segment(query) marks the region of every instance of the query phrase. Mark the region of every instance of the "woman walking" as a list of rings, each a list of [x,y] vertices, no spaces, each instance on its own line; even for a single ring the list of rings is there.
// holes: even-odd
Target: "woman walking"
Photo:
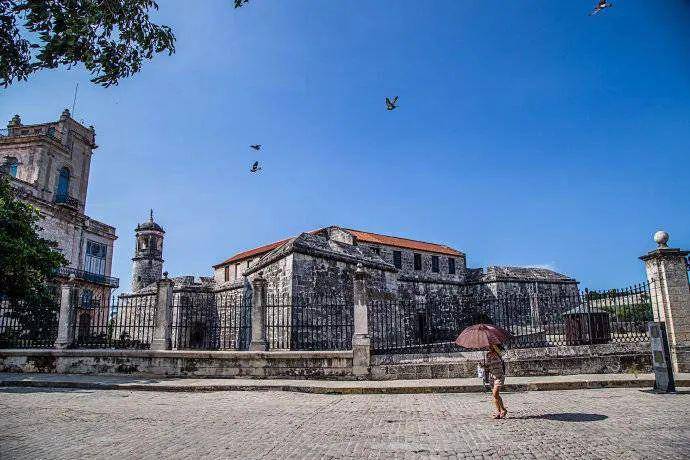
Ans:
[[[500,327],[490,324],[475,324],[464,329],[454,342],[465,349],[488,350],[485,359],[484,367],[485,373],[489,378],[492,385],[492,389],[493,401],[497,411],[492,417],[496,419],[504,418],[508,412],[504,405],[500,395],[500,391],[505,379],[505,365],[501,357],[503,350],[502,343],[506,343],[510,337],[510,333]]]
[[[505,418],[508,412],[504,405],[503,401],[500,395],[500,391],[505,381],[505,364],[501,356],[503,352],[503,346],[494,344],[490,346],[485,359],[485,371],[489,375],[492,386],[492,390],[493,402],[497,411],[492,415],[494,419]]]

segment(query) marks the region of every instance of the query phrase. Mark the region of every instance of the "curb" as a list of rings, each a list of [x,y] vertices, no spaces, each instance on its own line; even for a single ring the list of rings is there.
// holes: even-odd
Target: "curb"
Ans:
[[[479,393],[489,391],[482,385],[456,385],[394,386],[382,387],[357,385],[346,387],[330,387],[312,383],[308,384],[279,384],[275,385],[258,383],[249,385],[233,385],[232,383],[216,385],[184,385],[109,383],[65,381],[0,380],[0,386],[9,387],[86,389],[101,390],[149,391],[160,392],[207,392],[230,391],[280,391],[316,394],[348,395],[355,394],[407,394],[452,393]],[[618,388],[653,388],[654,379],[639,379],[637,380],[596,380],[561,382],[542,382],[507,384],[504,389],[509,392],[570,390],[585,389]],[[690,380],[677,380],[676,387],[690,387]]]

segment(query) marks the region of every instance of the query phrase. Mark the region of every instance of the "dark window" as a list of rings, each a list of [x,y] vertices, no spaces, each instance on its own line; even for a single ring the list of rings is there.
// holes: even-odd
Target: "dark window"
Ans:
[[[454,258],[449,258],[448,261],[448,273],[450,274],[454,274],[456,273],[456,269],[455,260]]]
[[[229,266],[225,266],[224,269],[224,281],[229,281],[229,277],[230,273],[229,270]]]
[[[78,336],[79,339],[84,339],[89,337],[90,328],[91,324],[91,317],[88,313],[84,313],[79,317]]]
[[[380,248],[378,247],[371,247],[371,249],[375,254],[380,255]]]
[[[6,158],[5,165],[6,170],[9,175],[13,177],[17,177],[19,161],[14,157],[4,157]]]
[[[107,245],[95,241],[87,240],[84,264],[86,272],[102,275],[105,274],[107,251]]]
[[[393,251],[393,258],[394,266],[399,269],[402,268],[402,255],[401,251]]]
[[[437,256],[433,256],[431,257],[432,267],[432,272],[437,273],[439,272],[439,257]]]
[[[59,175],[57,189],[57,195],[63,197],[68,196],[69,190],[70,173],[68,167],[64,167],[60,170]]]
[[[418,271],[422,270],[422,255],[417,253],[415,253],[414,256],[414,270]]]

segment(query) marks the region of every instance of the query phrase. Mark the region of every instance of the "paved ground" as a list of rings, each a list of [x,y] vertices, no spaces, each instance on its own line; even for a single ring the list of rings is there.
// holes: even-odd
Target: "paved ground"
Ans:
[[[39,373],[0,373],[0,386],[74,388],[98,390],[107,389],[153,391],[223,391],[246,390],[276,390],[331,394],[376,393],[406,393],[479,392],[486,391],[480,380],[476,378],[431,379],[373,381],[369,380],[347,381],[266,379],[163,378],[119,375],[43,374]],[[582,374],[578,375],[522,377],[509,377],[506,382],[508,391],[581,389],[590,388],[620,388],[625,387],[652,388],[655,379],[652,374]],[[676,386],[690,386],[690,374],[680,374],[675,375]]]
[[[26,388],[0,388],[0,458],[244,458],[487,458],[690,458],[690,390],[674,395],[655,395],[640,389],[604,389],[513,393],[505,396],[511,413],[509,419],[497,421],[488,418],[489,394],[331,395],[307,394],[269,391],[261,392],[167,393],[133,391]]]

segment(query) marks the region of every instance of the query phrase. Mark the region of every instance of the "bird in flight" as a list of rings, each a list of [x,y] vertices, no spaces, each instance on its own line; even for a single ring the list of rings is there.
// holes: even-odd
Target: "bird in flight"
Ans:
[[[262,169],[260,166],[258,161],[257,161],[255,162],[254,162],[250,170],[250,172],[255,173],[262,170]]]
[[[387,96],[385,100],[386,104],[386,107],[388,111],[391,111],[398,107],[397,104],[396,106],[398,100],[398,96],[395,96],[392,101],[391,101]]]
[[[260,144],[254,144],[249,146],[251,147],[251,148],[257,151],[259,151],[261,149],[262,145]]]
[[[234,8],[239,8],[243,6],[244,4],[248,3],[249,0],[234,0]]]
[[[607,1],[608,0],[599,0],[598,4],[595,6],[594,10],[589,13],[590,17],[597,14],[606,8],[610,8],[614,5],[612,3]]]

